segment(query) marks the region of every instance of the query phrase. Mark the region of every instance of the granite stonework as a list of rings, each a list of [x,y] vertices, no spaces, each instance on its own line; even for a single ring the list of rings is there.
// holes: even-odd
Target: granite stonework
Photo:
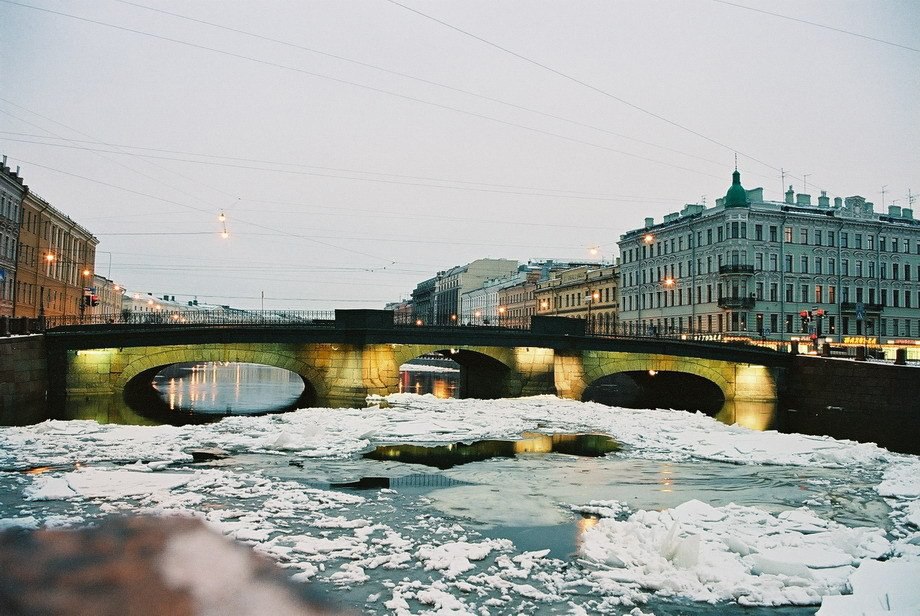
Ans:
[[[49,388],[45,339],[43,335],[26,335],[0,338],[0,419],[6,419],[17,415],[23,417],[22,409],[43,403]],[[4,421],[4,423],[22,423],[16,422]]]

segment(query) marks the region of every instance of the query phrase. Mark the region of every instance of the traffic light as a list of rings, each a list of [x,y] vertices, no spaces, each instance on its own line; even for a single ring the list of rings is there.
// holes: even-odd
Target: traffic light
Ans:
[[[94,307],[99,305],[99,299],[97,295],[90,295],[89,298],[89,305]]]

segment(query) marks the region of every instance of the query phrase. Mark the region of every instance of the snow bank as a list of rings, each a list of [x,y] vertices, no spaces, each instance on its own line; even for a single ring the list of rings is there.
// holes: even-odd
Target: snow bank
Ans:
[[[775,515],[756,508],[732,505],[716,508],[693,499],[669,511],[636,511],[624,521],[605,518],[584,533],[580,549],[581,556],[610,574],[617,583],[630,583],[666,595],[678,595],[705,602],[736,601],[744,605],[807,605],[820,603],[822,596],[840,594],[846,590],[847,578],[864,559],[881,558],[892,549],[881,528],[850,528],[818,518],[806,509],[788,511]],[[602,587],[604,577],[595,577]]]

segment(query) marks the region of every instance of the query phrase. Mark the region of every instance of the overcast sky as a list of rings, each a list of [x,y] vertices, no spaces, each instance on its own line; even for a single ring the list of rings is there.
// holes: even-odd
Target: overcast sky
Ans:
[[[915,0],[819,1],[463,1],[423,2],[419,0],[195,2],[96,0],[0,0],[0,148],[34,191],[99,237],[97,272],[138,291],[258,309],[264,291],[266,308],[382,307],[384,302],[407,297],[416,283],[444,269],[482,257],[586,259],[595,245],[605,258],[615,257],[618,235],[693,202],[714,203],[729,187],[736,152],[745,188],[764,187],[766,199],[782,199],[781,168],[798,193],[865,196],[880,210],[883,201],[906,206],[908,189],[920,194],[920,4]],[[221,238],[223,210],[230,238]]]

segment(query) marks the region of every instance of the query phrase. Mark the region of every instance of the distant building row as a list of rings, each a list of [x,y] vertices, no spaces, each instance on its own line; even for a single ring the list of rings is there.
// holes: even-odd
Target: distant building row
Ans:
[[[730,189],[713,207],[692,203],[657,224],[649,217],[643,226],[623,234],[618,242],[620,256],[614,264],[572,263],[544,260],[522,264],[504,259],[482,259],[441,272],[417,285],[410,300],[394,307],[417,324],[527,326],[533,314],[586,318],[589,332],[627,335],[651,335],[669,333],[717,334],[778,340],[827,339],[860,344],[881,342],[916,343],[920,336],[920,225],[911,208],[889,206],[886,213],[875,213],[872,203],[859,196],[831,199],[822,192],[815,205],[808,194],[795,194],[791,187],[781,202],[763,200],[763,189],[744,190],[736,169]]]

